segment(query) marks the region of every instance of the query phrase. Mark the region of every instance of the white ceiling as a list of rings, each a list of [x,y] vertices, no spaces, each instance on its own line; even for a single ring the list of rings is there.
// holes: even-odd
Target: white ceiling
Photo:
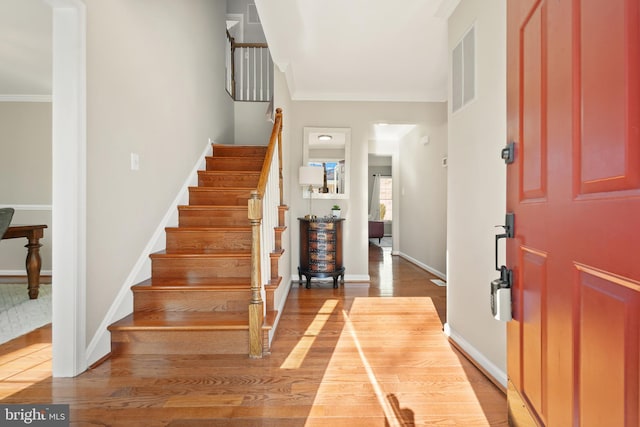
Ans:
[[[42,0],[0,0],[0,95],[51,95],[52,41],[52,9]]]
[[[378,0],[255,0],[267,40],[275,63],[286,75],[292,98],[298,100],[416,101],[445,101],[447,96],[447,18],[460,0],[404,0],[400,1]]]
[[[445,101],[447,96],[447,18],[460,0],[255,0],[275,63],[286,75],[292,97],[297,100],[424,101]],[[51,10],[44,0],[0,0],[0,95],[51,95]]]
[[[373,125],[374,133],[374,139],[382,141],[395,141],[399,140],[410,132],[416,127],[412,124],[383,124],[379,123]]]

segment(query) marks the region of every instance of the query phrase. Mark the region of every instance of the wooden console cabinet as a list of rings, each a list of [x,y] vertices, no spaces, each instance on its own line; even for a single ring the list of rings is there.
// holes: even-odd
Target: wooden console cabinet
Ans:
[[[333,280],[333,287],[338,288],[338,278],[341,277],[342,284],[344,284],[344,274],[345,270],[342,259],[342,223],[345,218],[318,218],[312,219],[298,218],[300,225],[300,263],[298,269],[300,284],[302,284],[302,275],[306,277],[306,288],[310,288],[311,277],[326,278],[330,276]]]

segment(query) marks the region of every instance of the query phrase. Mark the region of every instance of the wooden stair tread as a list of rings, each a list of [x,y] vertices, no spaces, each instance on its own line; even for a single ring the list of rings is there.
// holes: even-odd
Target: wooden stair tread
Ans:
[[[245,187],[211,187],[193,186],[189,186],[189,191],[212,192],[225,192],[229,191],[233,192],[248,191],[250,194],[251,188]],[[227,172],[233,172],[232,170]]]
[[[108,331],[147,330],[188,330],[192,331],[203,330],[247,330],[249,326],[248,323],[248,314],[245,312],[200,312],[187,311],[183,312],[140,312],[131,314],[115,322],[108,327]],[[270,329],[275,321],[277,315],[277,311],[268,311],[265,317],[264,321],[263,329]]]
[[[212,146],[213,155],[220,157],[226,157],[226,152],[232,152],[240,151],[244,154],[251,157],[264,157],[267,151],[268,146],[256,145],[243,145],[227,144],[213,143]]]
[[[177,290],[184,291],[197,291],[210,290],[215,291],[219,290],[250,289],[250,278],[244,278],[224,277],[219,279],[211,278],[190,278],[186,280],[174,279],[160,280],[151,278],[144,281],[131,287],[135,291]]]
[[[260,150],[266,152],[266,151],[268,147],[265,145],[258,145],[236,144],[228,144],[212,142],[212,146],[214,150],[217,148],[225,148],[232,149],[236,148],[247,149],[253,149]]]
[[[231,155],[219,156],[214,155],[210,156],[206,156],[205,158],[208,159],[231,160],[246,160],[258,162],[259,161],[263,161],[264,156],[254,155],[256,156],[246,155],[240,156],[236,155],[230,156]]]
[[[241,171],[231,170],[227,171],[221,170],[201,170],[197,172],[200,178],[216,178],[221,177],[229,179],[232,181],[228,187],[239,189],[238,188],[256,189],[257,180],[259,179],[260,173],[255,171]],[[227,185],[221,186],[204,185],[200,187],[227,188]],[[242,178],[237,180],[236,178]]]
[[[215,148],[220,148],[218,147],[227,148],[238,148],[253,149],[253,148],[257,149],[261,149],[265,151],[266,153],[267,146],[265,145],[258,145],[236,144],[228,144],[212,142],[212,146]]]
[[[188,250],[184,249],[173,249],[165,253],[168,255],[183,255],[189,259],[193,259],[200,255],[222,255],[229,254],[229,251],[226,249],[219,249],[214,248],[210,249],[192,249]],[[238,254],[243,254],[246,252],[239,251],[235,251],[231,254],[235,255]],[[250,252],[250,248],[248,248],[246,253]],[[217,258],[220,259],[220,257]]]
[[[223,170],[198,170],[198,174],[215,176],[216,175],[226,175],[249,176],[253,175],[254,176],[259,176],[261,172],[257,171],[247,171],[231,170],[227,171]]]
[[[177,209],[188,210],[235,210],[239,211],[248,209],[247,206],[227,205],[179,205]]]
[[[202,227],[190,226],[168,227],[165,228],[165,231],[172,232],[194,232],[199,233],[212,231],[227,232],[251,232],[251,226],[239,225],[225,225],[223,226],[218,226]]]
[[[112,324],[109,328],[110,331],[118,330],[118,331],[143,329],[150,330],[154,329],[169,330],[218,330],[241,329],[248,329],[248,316],[246,312],[199,312],[187,311],[181,312],[168,311],[164,312],[142,312],[134,313]]]
[[[186,259],[228,259],[230,258],[239,259],[237,258],[244,259],[252,257],[250,251],[233,251],[205,253],[168,253],[165,251],[160,251],[149,255],[152,259],[157,258]]]

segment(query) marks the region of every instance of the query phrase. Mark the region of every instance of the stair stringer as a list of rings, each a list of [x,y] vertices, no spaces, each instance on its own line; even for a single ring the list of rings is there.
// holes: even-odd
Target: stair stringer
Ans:
[[[291,275],[287,273],[291,270],[290,265],[291,261],[290,256],[290,250],[291,243],[289,237],[286,212],[288,211],[288,206],[284,205],[279,207],[279,222],[278,226],[286,228],[282,233],[286,234],[286,238],[281,239],[281,247],[284,251],[284,255],[278,259],[278,273],[280,280],[277,288],[271,291],[273,294],[273,308],[276,313],[276,317],[272,326],[268,332],[268,348],[270,348],[275,335],[280,318],[284,310],[285,303],[292,285]],[[274,228],[273,233],[279,232]]]
[[[151,277],[151,254],[166,249],[166,239],[165,228],[178,225],[178,212],[175,206],[188,204],[189,196],[189,187],[198,185],[198,171],[206,168],[206,157],[212,155],[213,146],[211,141],[208,141],[206,146],[192,170],[181,187],[173,201],[169,203],[168,209],[125,280],[121,286],[119,291],[97,330],[86,349],[87,367],[102,359],[111,352],[111,337],[108,326],[120,319],[133,313],[133,294],[130,287]]]

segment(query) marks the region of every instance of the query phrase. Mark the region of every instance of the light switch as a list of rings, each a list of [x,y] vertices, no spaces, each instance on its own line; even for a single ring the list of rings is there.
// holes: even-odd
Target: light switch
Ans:
[[[133,171],[135,171],[139,170],[139,155],[136,153],[131,153],[130,156],[130,169]]]

